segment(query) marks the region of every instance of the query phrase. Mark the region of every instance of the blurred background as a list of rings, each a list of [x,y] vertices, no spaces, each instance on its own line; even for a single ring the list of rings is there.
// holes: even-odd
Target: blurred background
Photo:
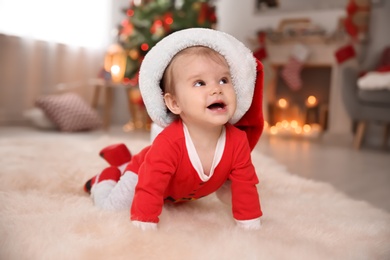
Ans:
[[[121,125],[126,132],[137,128],[150,130],[150,123],[138,91],[137,73],[143,57],[161,38],[175,31],[192,27],[214,28],[231,34],[252,50],[257,58],[263,62],[265,69],[264,94],[264,114],[267,122],[265,133],[271,135],[318,137],[323,134],[331,138],[351,138],[360,132],[366,135],[367,131],[374,132],[367,138],[383,144],[382,132],[389,122],[376,122],[367,129],[359,125],[359,120],[350,113],[342,94],[342,88],[346,81],[343,77],[343,69],[353,67],[359,72],[359,76],[371,71],[377,71],[380,64],[385,65],[390,61],[384,59],[384,52],[390,44],[390,35],[388,31],[390,4],[388,0],[248,0],[240,1],[218,0],[203,1],[187,0],[115,0],[53,1],[1,0],[0,5],[0,125],[34,125],[31,109],[36,108],[36,99],[42,96],[70,92],[78,93],[103,119],[103,127],[107,130],[113,125]]]

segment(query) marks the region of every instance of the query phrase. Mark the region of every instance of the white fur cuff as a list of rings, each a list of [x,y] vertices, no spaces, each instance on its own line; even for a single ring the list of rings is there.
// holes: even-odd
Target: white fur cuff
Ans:
[[[146,222],[136,221],[132,221],[132,224],[138,228],[139,228],[144,231],[149,230],[157,230],[157,223]]]
[[[257,219],[245,220],[236,220],[237,226],[246,230],[259,230],[261,227],[261,219],[259,218],[255,218]]]

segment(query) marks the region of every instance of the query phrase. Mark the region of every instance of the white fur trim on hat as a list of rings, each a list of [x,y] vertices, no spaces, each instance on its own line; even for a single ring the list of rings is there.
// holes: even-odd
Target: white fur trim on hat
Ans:
[[[178,31],[167,36],[157,43],[146,55],[140,67],[139,84],[140,89],[143,100],[149,115],[154,122],[162,127],[166,127],[175,119],[168,113],[165,105],[162,91],[160,87],[160,82],[164,72],[171,60],[179,51],[192,46],[203,46],[211,48],[221,54],[226,60],[230,68],[233,84],[236,92],[237,100],[237,108],[229,123],[235,124],[242,117],[249,108],[251,104],[253,96],[256,77],[256,61],[251,51],[241,42],[229,34],[217,30],[202,28],[192,28]]]

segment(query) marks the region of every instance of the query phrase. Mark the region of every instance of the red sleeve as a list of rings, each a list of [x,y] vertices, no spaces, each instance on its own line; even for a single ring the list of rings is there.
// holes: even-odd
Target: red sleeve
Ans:
[[[138,177],[138,183],[136,187],[135,194],[131,209],[131,220],[135,220],[145,222],[151,222],[158,223],[164,202],[164,195],[172,176],[176,170],[176,163],[179,157],[180,149],[178,149],[163,135],[159,135],[155,140],[145,157],[144,161],[139,170]]]
[[[238,144],[235,150],[235,154],[236,158],[233,170],[229,178],[231,181],[233,215],[236,220],[248,220],[257,218],[263,215],[262,214],[259,196],[256,185],[259,183],[255,170],[251,160],[250,149],[249,145],[245,142],[237,142]]]
[[[254,94],[252,103],[249,109],[244,115],[234,126],[246,132],[248,141],[249,142],[250,150],[253,150],[257,143],[262,133],[264,125],[263,113],[262,109],[263,87],[263,77],[264,75],[263,70],[263,66],[261,62],[257,60],[257,78],[256,80]]]

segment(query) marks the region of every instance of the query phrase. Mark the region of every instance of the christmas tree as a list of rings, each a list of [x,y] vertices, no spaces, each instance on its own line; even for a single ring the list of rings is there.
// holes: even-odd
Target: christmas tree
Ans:
[[[124,83],[136,83],[140,65],[145,55],[157,42],[170,33],[183,29],[195,27],[212,28],[216,23],[215,7],[212,0],[145,0],[139,1],[133,0],[129,7],[123,10],[126,15],[126,18],[119,27],[118,42],[122,45],[126,52],[127,57]]]

